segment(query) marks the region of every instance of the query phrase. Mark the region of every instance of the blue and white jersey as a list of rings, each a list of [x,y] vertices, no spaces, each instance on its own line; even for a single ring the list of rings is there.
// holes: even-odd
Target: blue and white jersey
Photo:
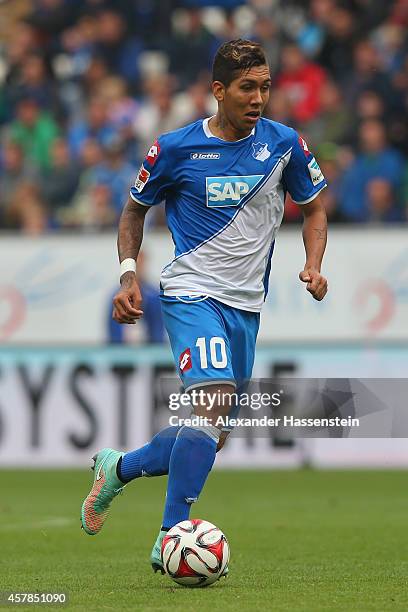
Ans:
[[[233,307],[254,312],[260,311],[267,292],[274,241],[283,217],[285,197],[287,190],[297,204],[307,204],[327,185],[318,164],[305,143],[293,129],[270,120],[260,119],[248,137],[235,142],[225,141],[211,134],[207,119],[198,121],[178,130],[162,135],[151,147],[140,169],[134,185],[130,192],[132,199],[145,206],[154,206],[165,200],[167,221],[175,246],[175,258],[162,270],[161,283],[165,296],[207,295]]]

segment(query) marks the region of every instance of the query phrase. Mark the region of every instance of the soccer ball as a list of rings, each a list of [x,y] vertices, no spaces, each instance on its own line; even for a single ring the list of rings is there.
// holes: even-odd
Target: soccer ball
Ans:
[[[193,519],[180,522],[168,531],[162,542],[162,560],[164,569],[168,576],[181,585],[192,587],[208,586],[218,580],[223,573],[228,563],[230,554],[228,541],[222,531],[210,522],[198,519]]]

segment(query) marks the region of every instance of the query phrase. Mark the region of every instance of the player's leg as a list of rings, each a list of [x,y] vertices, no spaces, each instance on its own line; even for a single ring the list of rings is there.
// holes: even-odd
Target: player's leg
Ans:
[[[229,344],[218,303],[211,299],[184,304],[167,298],[163,310],[165,323],[170,339],[175,360],[179,367],[180,375],[186,389],[194,389],[198,397],[204,392],[203,402],[193,406],[195,415],[206,418],[209,422],[195,427],[181,427],[173,447],[170,459],[168,487],[162,528],[152,552],[151,560],[154,570],[161,569],[160,546],[166,530],[189,516],[191,505],[198,498],[213,464],[221,433],[221,427],[215,425],[217,418],[228,414],[231,409],[231,398],[234,394],[235,384],[232,371]],[[213,397],[212,401],[208,405],[207,397]],[[223,401],[224,395],[228,400]]]
[[[222,305],[226,330],[230,340],[232,367],[237,386],[237,395],[247,392],[252,373],[255,357],[255,348],[258,331],[259,329],[260,317],[259,313],[250,312],[237,309],[232,309],[226,305]],[[229,414],[230,420],[239,416],[239,400]],[[232,428],[227,426],[223,432],[226,439]]]
[[[180,427],[167,427],[156,434],[149,443],[138,449],[127,453],[118,461],[117,471],[118,477],[125,483],[142,476],[159,476],[167,474],[171,452]]]
[[[204,391],[208,398],[221,398],[215,402],[203,400],[201,404],[194,407],[194,415],[202,417],[203,422],[196,425],[181,427],[171,453],[169,468],[169,476],[163,522],[163,527],[169,529],[179,522],[189,518],[191,504],[197,501],[209,473],[213,465],[220,436],[222,425],[217,425],[218,418],[227,416],[231,408],[231,401],[221,399],[233,397],[235,386],[224,384],[203,387],[200,391]]]
[[[124,454],[118,461],[116,472],[121,482],[126,484],[132,480],[143,476],[154,477],[168,474],[171,453],[179,431],[179,427],[174,426],[165,428],[156,434],[149,443],[138,449]],[[217,445],[217,452],[223,447],[227,432],[223,432]]]
[[[108,515],[111,502],[123,489],[124,485],[134,479],[144,476],[156,476],[168,474],[169,463],[172,450],[179,428],[175,427],[168,427],[155,435],[151,442],[136,450],[126,453],[120,452],[113,449],[103,449],[94,456],[94,479],[92,488],[82,504],[81,515],[82,527],[87,534],[94,535],[100,531]],[[177,312],[167,317],[170,336],[176,335],[182,347],[186,341],[181,333],[176,331],[188,313],[194,321],[194,325],[199,325],[202,317],[202,305],[192,313],[189,303],[174,299],[166,301],[175,302]],[[199,371],[192,370],[192,376],[199,375]],[[223,437],[217,450],[222,447]],[[204,304],[204,312],[209,310]],[[179,370],[180,375],[183,371]]]
[[[179,522],[188,518],[192,501],[196,501],[214,462],[216,449],[219,442],[223,425],[218,423],[219,417],[226,417],[234,407],[235,384],[208,384],[200,389],[199,383],[190,380],[190,384],[186,386],[204,394],[202,402],[194,406],[194,414],[207,419],[208,424],[199,424],[195,427],[181,427],[171,453],[169,469],[169,478],[163,524],[163,528],[170,528]],[[248,380],[252,373],[256,337],[259,325],[259,315],[232,308],[210,299],[207,304],[212,311],[209,315],[203,310],[199,337],[195,344],[199,349],[199,354],[191,353],[191,362],[196,357],[201,372],[196,365],[195,374],[197,378],[203,379],[203,369],[214,382],[220,379],[226,381],[233,379],[243,382]]]
[[[94,456],[94,480],[92,488],[82,505],[81,518],[83,529],[90,535],[94,535],[100,531],[106,518],[111,502],[127,483],[142,476],[154,477],[168,474],[170,457],[179,427],[168,427],[156,434],[150,442],[138,449],[125,453],[109,449],[103,449]],[[225,441],[225,437],[221,436],[216,452],[221,449]],[[100,478],[101,474],[104,479],[103,489],[101,488]]]
[[[180,427],[168,427],[156,434],[150,442],[142,447],[128,453],[119,452],[112,449],[103,449],[94,456],[94,479],[92,488],[82,504],[81,515],[81,521],[84,531],[90,535],[96,535],[101,529],[108,515],[111,502],[123,489],[126,484],[132,480],[144,476],[156,476],[168,474],[171,453]],[[220,450],[224,444],[225,438],[222,434],[216,450]]]
[[[212,308],[200,298],[195,299],[187,298],[161,298],[164,305],[164,320],[172,342],[173,353],[181,378],[187,385],[196,380],[196,377],[202,378],[203,374],[199,369],[188,367],[188,353],[179,348],[189,344],[190,338],[190,332],[184,333],[186,320],[194,327],[201,326],[203,319],[211,320],[211,325],[214,329]],[[155,476],[168,474],[170,456],[179,428],[175,427],[168,427],[157,434],[151,442],[136,450],[127,453],[118,460],[117,473],[120,480],[125,483],[142,476]],[[227,432],[221,434],[217,447],[217,451],[221,449],[224,443]],[[187,362],[184,368],[180,368],[180,355],[183,355]],[[201,348],[195,346],[196,358],[198,363],[198,352]]]
[[[232,365],[234,374],[237,380],[247,382],[251,379],[255,356],[255,348],[261,314],[235,309],[226,318],[226,324],[227,332],[231,340]]]
[[[195,406],[194,414],[202,418],[202,422],[196,426],[185,426],[181,427],[173,447],[170,459],[167,492],[162,526],[152,551],[151,562],[154,571],[163,571],[160,552],[162,540],[169,529],[179,522],[189,518],[192,503],[196,502],[203,488],[214,462],[221,434],[222,425],[216,425],[217,419],[228,415],[231,410],[231,399],[235,394],[235,386],[231,384],[205,386],[197,392],[203,391],[208,398],[220,398],[216,403],[212,399],[208,404],[205,399],[200,406]],[[227,568],[224,574],[229,573]]]

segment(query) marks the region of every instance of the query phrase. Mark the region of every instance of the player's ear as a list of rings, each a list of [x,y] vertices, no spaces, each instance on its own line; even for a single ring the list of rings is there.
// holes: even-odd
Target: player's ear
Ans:
[[[218,103],[224,100],[225,86],[219,81],[213,81],[212,86],[213,94]]]

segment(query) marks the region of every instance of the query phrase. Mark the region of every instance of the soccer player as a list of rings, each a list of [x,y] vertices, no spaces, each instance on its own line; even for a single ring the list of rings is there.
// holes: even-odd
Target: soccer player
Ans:
[[[326,241],[326,216],[319,194],[326,184],[318,164],[302,138],[291,128],[262,117],[271,85],[270,71],[262,48],[256,43],[239,39],[222,44],[214,60],[212,89],[218,104],[217,115],[163,135],[152,145],[140,169],[119,223],[118,249],[121,266],[121,288],[114,298],[113,318],[120,323],[134,323],[143,315],[135,263],[142,243],[144,219],[149,208],[165,200],[167,220],[175,245],[175,257],[161,272],[161,299],[163,315],[178,372],[186,391],[194,389],[205,391],[205,397],[194,408],[194,414],[211,419],[203,425],[166,428],[140,449],[126,453],[104,448],[94,456],[94,484],[82,507],[82,527],[91,536],[99,532],[106,518],[110,504],[126,483],[142,476],[169,475],[162,527],[152,551],[151,562],[154,570],[162,570],[160,547],[166,531],[180,521],[188,519],[192,503],[196,501],[228,432],[215,425],[219,416],[226,417],[235,408],[227,398],[251,377],[261,307],[266,295],[275,240],[283,215],[286,191],[301,206],[304,217],[303,232],[306,260],[299,277],[315,300],[322,300],[327,292],[327,282],[320,272]],[[210,399],[219,398],[209,411]]]

